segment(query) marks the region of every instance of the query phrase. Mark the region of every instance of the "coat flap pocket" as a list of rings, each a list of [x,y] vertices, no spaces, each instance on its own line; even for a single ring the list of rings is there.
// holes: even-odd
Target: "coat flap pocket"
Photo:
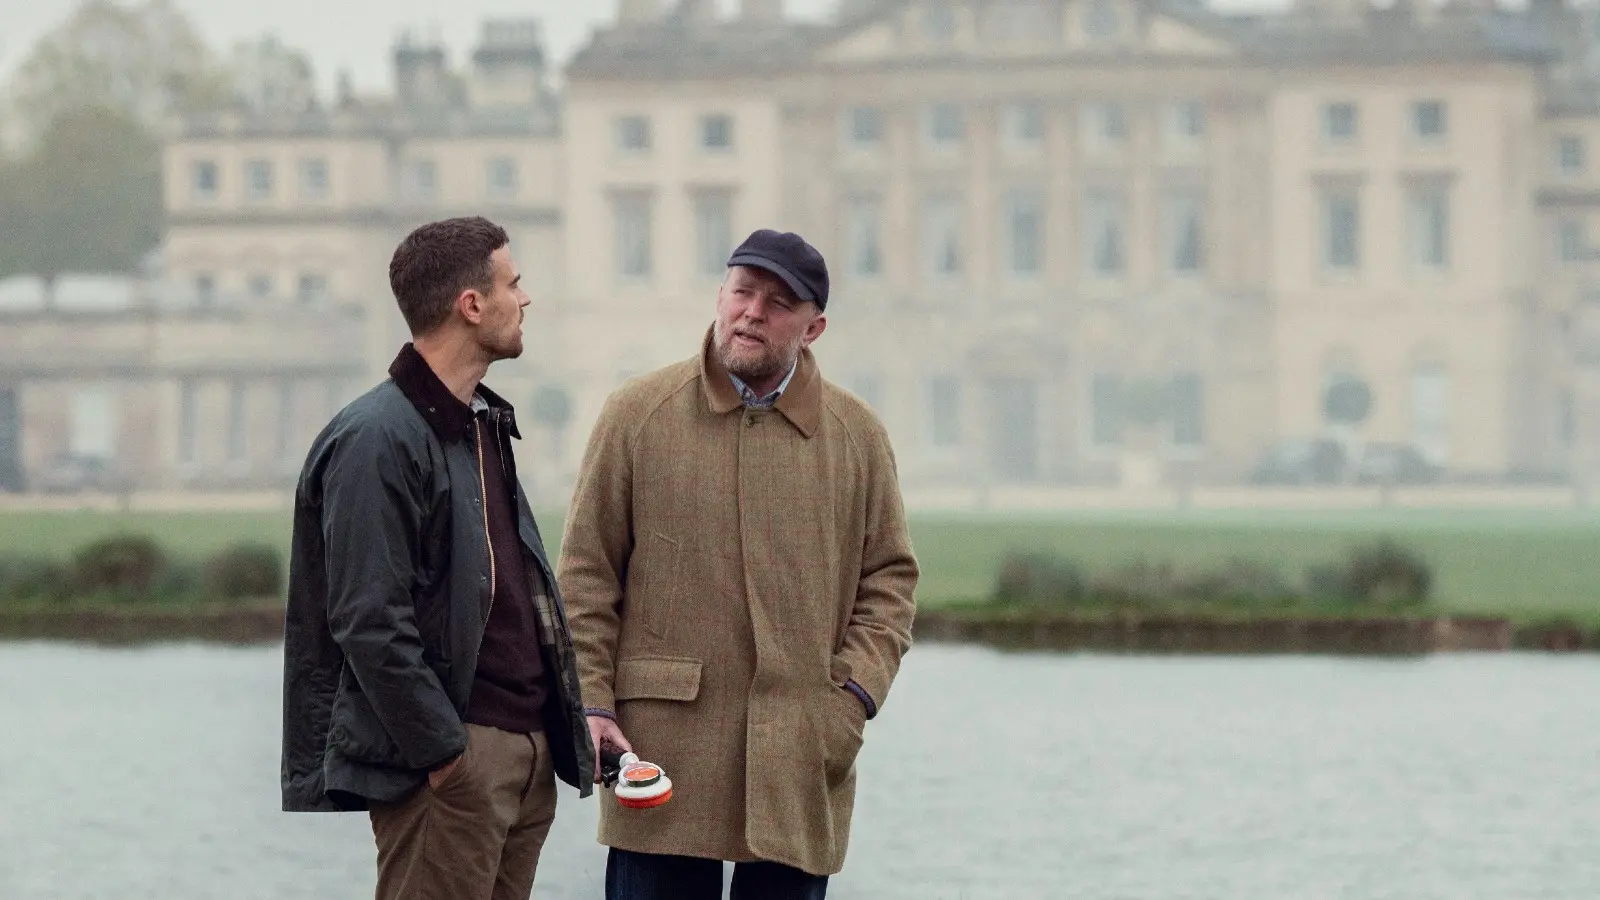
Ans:
[[[615,690],[615,700],[652,699],[691,701],[698,696],[702,665],[701,660],[686,658],[641,657],[622,660],[618,663]]]

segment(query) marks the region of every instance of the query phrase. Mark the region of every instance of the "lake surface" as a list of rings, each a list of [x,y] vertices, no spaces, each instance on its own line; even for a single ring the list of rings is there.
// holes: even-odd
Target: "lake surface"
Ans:
[[[1230,900],[1600,898],[1600,658],[1493,655],[1396,661],[1301,658],[1176,659],[1004,654],[987,650],[926,644],[913,649],[884,713],[867,728],[852,852],[829,897],[976,900],[980,898],[1214,898]],[[374,851],[362,815],[291,815],[278,812],[280,650],[173,646],[108,650],[61,644],[0,644],[0,898],[210,899],[370,898]],[[560,811],[540,869],[535,898],[601,898],[605,853],[595,842],[595,806],[563,787]]]

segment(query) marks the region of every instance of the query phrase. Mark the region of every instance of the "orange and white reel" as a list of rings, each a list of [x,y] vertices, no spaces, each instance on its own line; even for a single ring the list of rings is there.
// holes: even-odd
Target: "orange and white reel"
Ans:
[[[668,802],[672,795],[672,783],[659,765],[643,761],[630,750],[619,754],[607,746],[602,752],[602,778],[606,787],[611,788],[622,806],[634,809],[646,809],[660,806]]]

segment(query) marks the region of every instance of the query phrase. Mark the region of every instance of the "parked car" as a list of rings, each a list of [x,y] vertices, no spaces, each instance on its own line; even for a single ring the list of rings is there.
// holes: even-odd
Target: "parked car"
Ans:
[[[1342,481],[1347,465],[1346,453],[1338,441],[1325,438],[1285,440],[1269,448],[1250,473],[1250,482],[1257,485],[1280,484],[1292,485],[1331,484]]]
[[[114,490],[116,486],[113,467],[109,461],[95,457],[63,455],[54,458],[35,476],[34,481],[38,489],[46,493],[72,493],[90,490]]]
[[[1432,462],[1419,450],[1410,444],[1398,443],[1368,443],[1354,465],[1352,474],[1355,481],[1361,484],[1426,484],[1438,481],[1442,473],[1442,468]]]

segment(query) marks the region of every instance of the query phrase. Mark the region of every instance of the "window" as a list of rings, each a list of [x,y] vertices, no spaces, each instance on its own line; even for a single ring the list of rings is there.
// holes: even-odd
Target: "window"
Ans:
[[[1558,254],[1560,262],[1569,263],[1581,262],[1588,257],[1588,251],[1585,223],[1581,220],[1569,220],[1558,223]]]
[[[245,383],[237,381],[231,384],[229,399],[227,459],[231,463],[243,463],[247,458],[247,436],[248,432],[247,409],[247,387]]]
[[[194,276],[194,299],[195,305],[201,308],[209,308],[215,305],[217,300],[215,277],[209,273],[199,273]]]
[[[1433,463],[1443,465],[1448,461],[1450,452],[1450,377],[1442,364],[1428,362],[1415,365],[1412,376],[1412,428],[1414,445]]]
[[[105,385],[94,385],[81,388],[72,395],[70,414],[69,452],[75,458],[108,461],[115,457],[117,421],[115,401],[112,388]]]
[[[885,115],[881,109],[873,107],[856,107],[847,111],[845,118],[846,137],[849,145],[857,149],[868,149],[876,147],[882,143],[885,132]]]
[[[734,145],[733,120],[729,115],[715,114],[702,117],[700,125],[702,148],[708,151],[716,152],[729,151]]]
[[[1166,148],[1170,151],[1189,151],[1198,148],[1205,136],[1205,109],[1201,103],[1194,101],[1181,101],[1166,107],[1164,120],[1165,126],[1163,130]]]
[[[849,271],[854,275],[868,277],[880,275],[884,267],[882,243],[882,205],[879,198],[870,196],[855,196],[847,200],[845,229]]]
[[[1441,183],[1417,185],[1410,190],[1409,243],[1413,265],[1423,269],[1441,270],[1448,267],[1450,260],[1450,210],[1448,185]]]
[[[439,190],[437,163],[430,159],[419,159],[410,161],[406,168],[402,187],[405,199],[415,202],[429,202],[437,199]]]
[[[1095,39],[1107,39],[1116,37],[1121,29],[1121,13],[1115,0],[1088,0],[1082,7],[1084,33]]]
[[[1083,256],[1087,274],[1097,278],[1116,278],[1121,276],[1126,266],[1126,237],[1125,233],[1126,201],[1121,191],[1108,189],[1092,189],[1086,194],[1083,209]]]
[[[1557,398],[1558,420],[1558,431],[1561,445],[1565,447],[1572,447],[1576,441],[1577,433],[1576,400],[1575,392],[1571,387],[1562,389],[1559,393]]]
[[[965,124],[963,112],[959,105],[948,103],[935,103],[928,109],[927,132],[929,145],[938,148],[947,148],[960,144],[965,136]]]
[[[246,163],[246,199],[253,201],[264,201],[272,198],[274,187],[274,174],[272,162],[262,160],[253,160]]]
[[[615,127],[615,138],[618,151],[629,154],[640,154],[649,152],[652,145],[652,132],[650,120],[646,116],[636,115],[627,115],[616,118]]]
[[[653,270],[652,220],[652,198],[647,193],[631,192],[616,195],[612,198],[616,265],[618,274],[624,278],[641,279],[651,277]]]
[[[191,163],[191,174],[192,198],[198,202],[211,202],[217,200],[219,193],[219,170],[216,163],[208,160],[202,160]]]
[[[192,380],[184,379],[180,386],[180,398],[178,448],[178,462],[184,466],[192,465],[197,461],[198,421],[198,388]]]
[[[924,9],[922,20],[922,28],[925,38],[931,42],[942,43],[952,40],[956,32],[956,23],[955,10],[949,2],[934,2]]]
[[[1583,137],[1572,135],[1558,137],[1556,154],[1558,167],[1562,174],[1569,175],[1575,175],[1582,174],[1586,168],[1586,145]]]
[[[697,245],[698,272],[704,275],[719,276],[726,271],[728,259],[733,248],[732,219],[732,196],[724,191],[707,191],[697,194],[694,200],[695,230]]]
[[[508,157],[496,157],[488,160],[486,164],[486,194],[491,199],[505,201],[515,199],[518,192],[518,167],[515,159]]]
[[[278,412],[276,442],[277,457],[288,461],[296,450],[295,385],[293,380],[285,378],[278,382]]]
[[[930,276],[945,279],[958,277],[963,270],[962,218],[960,197],[952,194],[935,194],[925,197],[922,203],[924,270]]]
[[[1182,373],[1172,377],[1170,399],[1171,443],[1177,447],[1198,447],[1204,444],[1205,420],[1203,379],[1199,375],[1191,373]]]
[[[929,382],[930,418],[930,436],[933,446],[943,448],[958,446],[961,439],[961,382],[956,376],[940,375],[931,378]]]
[[[1446,107],[1443,102],[1434,100],[1416,102],[1412,106],[1412,118],[1413,132],[1418,139],[1425,142],[1438,142],[1446,136],[1448,127]]]
[[[1121,378],[1115,374],[1097,373],[1092,376],[1090,394],[1091,419],[1090,428],[1090,441],[1093,446],[1106,448],[1121,445],[1124,416]]]
[[[1125,145],[1129,132],[1126,110],[1122,104],[1110,102],[1095,102],[1084,106],[1082,123],[1085,148],[1092,151],[1097,150],[1104,151],[1118,149]]]
[[[1044,193],[1036,189],[1017,189],[1010,192],[1005,201],[1003,245],[1006,251],[1007,271],[1012,275],[1025,277],[1038,275],[1042,271],[1045,239],[1045,212],[1046,202]]]
[[[1170,274],[1186,276],[1201,273],[1205,264],[1204,215],[1204,197],[1199,190],[1180,190],[1168,194],[1165,203],[1165,223],[1167,268]]]
[[[320,273],[307,272],[299,275],[296,296],[298,303],[305,306],[320,306],[325,303],[328,297],[328,282],[326,276]]]
[[[1040,103],[1031,101],[1008,103],[1002,114],[1002,125],[1005,143],[1012,149],[1035,149],[1041,146],[1045,139],[1046,126],[1044,110]]]
[[[248,292],[253,300],[265,300],[271,298],[275,291],[274,278],[269,274],[258,274],[250,275],[247,281]]]
[[[1323,246],[1322,261],[1325,268],[1333,270],[1354,270],[1360,267],[1360,209],[1359,196],[1354,188],[1329,188],[1324,190],[1321,198],[1322,240]]]
[[[882,380],[875,372],[857,372],[850,382],[850,391],[872,409],[883,409]]]
[[[1328,144],[1339,145],[1353,143],[1358,137],[1359,125],[1357,109],[1353,103],[1344,102],[1326,104],[1323,109],[1323,137]]]
[[[330,181],[328,165],[325,159],[317,158],[305,158],[298,161],[298,185],[300,199],[304,201],[318,201],[326,199],[329,193]]]

